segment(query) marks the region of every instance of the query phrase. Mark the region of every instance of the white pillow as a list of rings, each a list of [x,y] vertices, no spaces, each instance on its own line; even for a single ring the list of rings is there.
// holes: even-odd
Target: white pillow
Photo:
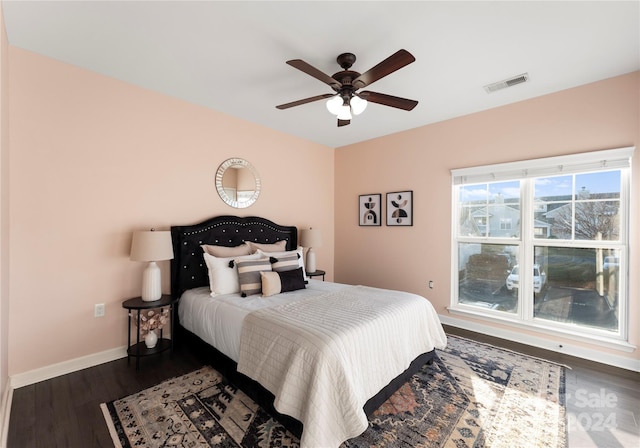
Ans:
[[[245,241],[244,244],[248,246],[250,253],[255,253],[259,250],[266,252],[280,252],[286,250],[286,246],[287,240],[282,240],[275,243],[257,243],[249,241]]]
[[[264,257],[265,256],[268,258],[272,257],[277,258],[280,256],[288,256],[294,254],[299,254],[298,261],[298,266],[303,269],[303,276],[305,280],[308,280],[309,278],[306,273],[306,270],[304,265],[303,248],[304,247],[300,246],[295,250],[291,251],[275,252],[264,252],[259,249],[256,253]]]
[[[203,244],[201,247],[205,253],[217,257],[231,257],[242,256],[251,254],[249,247],[245,243],[234,247],[229,247]]]
[[[237,267],[234,261],[233,268],[229,266],[230,261],[259,259],[263,255],[256,254],[234,257],[215,257],[205,252],[203,254],[208,270],[211,296],[225,294],[240,293],[240,288]]]

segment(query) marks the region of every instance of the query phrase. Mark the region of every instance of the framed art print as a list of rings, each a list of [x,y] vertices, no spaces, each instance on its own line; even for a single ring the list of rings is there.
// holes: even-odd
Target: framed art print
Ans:
[[[387,202],[387,226],[413,226],[413,191],[402,191],[400,192],[392,192],[386,194]]]
[[[381,214],[381,194],[367,194],[359,196],[359,226],[381,226],[382,217]]]

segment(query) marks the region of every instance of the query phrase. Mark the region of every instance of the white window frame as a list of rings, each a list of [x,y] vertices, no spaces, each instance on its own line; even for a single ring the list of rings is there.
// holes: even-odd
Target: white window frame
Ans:
[[[451,170],[452,178],[452,202],[451,293],[450,311],[519,328],[532,329],[583,341],[588,340],[608,346],[628,349],[628,310],[630,297],[628,289],[629,269],[628,265],[631,168],[631,158],[636,147],[627,147],[570,155]],[[533,195],[533,179],[548,176],[612,170],[621,169],[620,214],[620,242],[604,241],[564,241],[560,246],[571,247],[619,247],[621,256],[620,263],[620,286],[618,330],[614,332],[536,318],[534,317],[533,300],[523,300],[523,297],[533,297],[532,282],[520,280],[518,308],[516,313],[493,310],[459,302],[458,255],[459,243],[502,244],[519,246],[520,259],[526,264],[521,269],[527,276],[529,260],[533,260],[532,252],[535,246],[557,246],[558,241],[535,237],[533,227],[534,212]],[[465,237],[459,234],[459,191],[458,186],[488,182],[521,180],[520,204],[522,208],[520,238]]]

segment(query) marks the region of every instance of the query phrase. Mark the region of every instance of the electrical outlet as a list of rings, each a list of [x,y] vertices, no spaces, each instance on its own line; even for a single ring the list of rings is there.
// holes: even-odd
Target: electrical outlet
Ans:
[[[105,304],[101,303],[102,304],[95,304],[94,309],[94,317],[104,317],[105,315]]]

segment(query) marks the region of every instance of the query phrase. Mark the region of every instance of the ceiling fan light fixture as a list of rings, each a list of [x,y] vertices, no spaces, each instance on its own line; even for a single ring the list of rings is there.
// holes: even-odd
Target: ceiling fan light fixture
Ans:
[[[343,106],[343,99],[339,96],[341,95],[335,95],[327,100],[326,105],[327,108],[330,113],[334,115],[338,115],[342,106]]]
[[[350,99],[351,110],[354,115],[358,115],[360,114],[366,109],[367,105],[367,101],[363,99],[356,95],[355,95]]]
[[[337,113],[337,118],[340,120],[351,120],[352,117],[351,112],[351,108],[347,105],[342,105],[338,114]]]

